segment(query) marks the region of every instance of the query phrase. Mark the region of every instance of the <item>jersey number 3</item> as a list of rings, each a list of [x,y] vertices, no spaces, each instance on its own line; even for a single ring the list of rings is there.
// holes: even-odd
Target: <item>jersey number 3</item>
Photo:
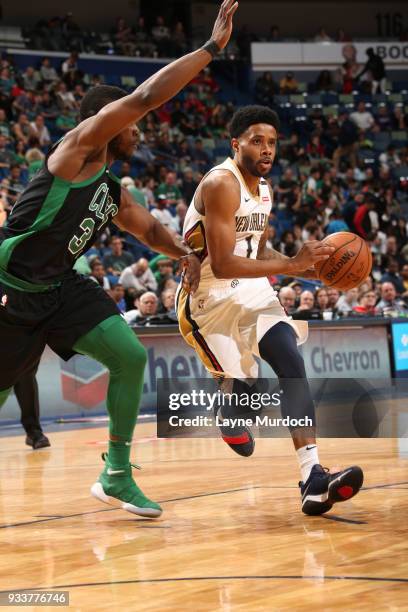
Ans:
[[[114,216],[118,211],[117,205],[113,203],[112,199],[109,195],[109,189],[107,183],[102,183],[98,188],[89,206],[89,210],[95,212],[96,220],[92,217],[88,217],[83,220],[79,226],[82,232],[79,236],[74,235],[70,241],[67,249],[74,255],[76,255],[81,252],[87,242],[93,234],[96,224],[98,231],[108,220],[109,216]]]

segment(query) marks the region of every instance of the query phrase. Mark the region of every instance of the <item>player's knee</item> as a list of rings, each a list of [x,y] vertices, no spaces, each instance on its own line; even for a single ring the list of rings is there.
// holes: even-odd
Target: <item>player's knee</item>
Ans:
[[[126,351],[124,367],[129,373],[137,371],[144,370],[147,360],[147,353],[144,347],[140,343],[136,342]]]

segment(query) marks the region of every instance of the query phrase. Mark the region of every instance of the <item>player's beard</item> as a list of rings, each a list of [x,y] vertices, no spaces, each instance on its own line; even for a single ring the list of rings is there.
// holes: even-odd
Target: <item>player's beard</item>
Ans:
[[[132,147],[132,150],[126,149],[122,146],[120,135],[109,142],[109,151],[115,160],[119,161],[123,161],[130,162],[131,160],[134,149]]]
[[[250,156],[242,155],[242,161],[243,165],[247,170],[250,174],[258,178],[263,178],[269,174],[271,170],[268,170],[265,174],[260,171],[256,161],[253,160]]]

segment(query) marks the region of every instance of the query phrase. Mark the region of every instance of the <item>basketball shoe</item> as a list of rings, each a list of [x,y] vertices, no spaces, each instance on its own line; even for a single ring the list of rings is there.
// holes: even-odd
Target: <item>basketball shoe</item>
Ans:
[[[34,449],[38,449],[51,446],[49,439],[44,435],[42,431],[34,431],[29,433],[28,432],[25,440],[25,444],[32,447]]]
[[[98,480],[91,488],[91,494],[96,498],[103,502],[123,509],[127,511],[141,516],[153,518],[158,517],[162,514],[162,508],[156,503],[147,498],[136,484],[132,477],[132,467],[141,469],[137,466],[129,463],[125,468],[116,468],[109,464],[106,454],[102,453],[102,458],[105,462],[105,468],[100,475]]]
[[[334,503],[348,500],[357,494],[363,483],[364,476],[361,468],[357,466],[353,466],[333,474],[329,473],[328,469],[317,464],[314,465],[306,482],[299,482],[302,498],[302,511],[308,515],[320,515],[330,510]]]
[[[234,425],[236,426],[224,425],[219,425],[222,438],[234,452],[242,456],[248,457],[253,454],[255,446],[255,441],[251,431],[248,426]],[[224,418],[218,411],[217,407],[214,412],[215,414],[220,420]],[[234,417],[227,417],[226,420],[227,420]]]

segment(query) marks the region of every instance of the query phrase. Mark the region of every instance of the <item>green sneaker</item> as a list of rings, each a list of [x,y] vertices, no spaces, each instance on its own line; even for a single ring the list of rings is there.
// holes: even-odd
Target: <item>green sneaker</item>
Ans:
[[[136,484],[132,476],[132,467],[140,468],[138,466],[131,464],[122,469],[115,469],[109,464],[105,453],[101,457],[106,463],[104,471],[100,474],[98,481],[91,487],[91,494],[96,498],[105,503],[118,507],[135,514],[146,517],[159,517],[162,513],[162,508],[156,503],[147,498]]]

